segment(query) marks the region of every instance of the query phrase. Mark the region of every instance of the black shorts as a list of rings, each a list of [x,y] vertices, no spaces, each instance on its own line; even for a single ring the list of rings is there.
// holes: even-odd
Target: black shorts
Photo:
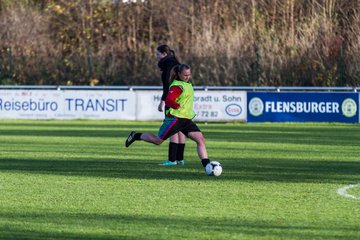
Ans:
[[[190,119],[186,119],[171,117],[165,117],[163,124],[160,128],[158,134],[159,137],[164,140],[181,131],[184,135],[188,136],[189,132],[201,132],[197,125],[191,120]]]

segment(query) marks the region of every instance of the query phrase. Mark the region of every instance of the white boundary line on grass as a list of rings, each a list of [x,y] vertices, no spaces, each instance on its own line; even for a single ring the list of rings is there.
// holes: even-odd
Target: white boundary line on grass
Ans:
[[[338,189],[337,188],[337,193],[342,196],[344,197],[351,198],[356,200],[360,200],[360,197],[357,197],[346,192],[348,191],[348,190],[352,188],[359,187],[360,185],[360,184],[353,184],[351,185],[345,186]]]

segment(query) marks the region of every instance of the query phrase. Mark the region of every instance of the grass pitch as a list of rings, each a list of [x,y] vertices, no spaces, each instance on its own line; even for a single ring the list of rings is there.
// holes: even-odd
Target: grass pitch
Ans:
[[[157,164],[166,159],[168,142],[158,146],[136,141],[129,149],[124,147],[124,141],[131,130],[156,132],[161,122],[83,121],[59,121],[1,120],[0,125],[0,239],[180,239],[360,239],[360,187],[350,188],[348,194],[356,198],[347,198],[336,193],[338,188],[360,182],[360,125],[342,124],[247,124],[221,123],[199,124],[207,140],[207,146],[210,158],[222,162],[223,174],[218,178],[206,176],[196,154],[196,145],[188,140],[185,151],[186,167],[162,167]]]

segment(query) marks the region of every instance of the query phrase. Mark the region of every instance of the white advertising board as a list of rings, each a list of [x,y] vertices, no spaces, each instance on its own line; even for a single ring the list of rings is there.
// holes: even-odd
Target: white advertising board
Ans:
[[[0,90],[0,118],[23,119],[55,119],[62,114],[63,110],[63,91],[33,90]]]
[[[79,91],[69,90],[64,92],[64,99],[63,97],[64,105],[64,114],[63,118],[68,118],[75,119],[73,118],[90,119],[112,119],[131,120],[135,120],[135,101],[136,97],[134,92],[130,91]]]
[[[11,119],[112,119],[135,120],[135,93],[131,91],[93,91],[39,90],[0,90],[0,118]]]
[[[240,91],[195,91],[194,104],[194,110],[196,113],[195,121],[246,121],[246,92]],[[162,91],[137,91],[137,120],[162,120],[164,117],[164,113],[159,112],[157,109],[161,99]]]
[[[138,94],[136,96],[137,100],[136,98],[137,106],[136,104],[137,114],[137,119],[140,120],[163,120],[165,115],[164,116],[164,112],[159,112],[158,110],[158,106],[161,100],[162,92],[163,91],[142,91],[140,90],[135,92]]]
[[[160,102],[162,91],[156,90],[149,91],[111,90],[9,90],[0,90],[0,118],[5,119],[107,119],[130,120],[163,120],[164,113],[158,111],[158,106]],[[194,109],[197,115],[195,121],[246,121],[246,92],[238,91],[195,91],[194,105]]]
[[[196,91],[194,101],[194,110],[197,115],[194,119],[201,121],[246,121],[246,114],[247,116],[246,107],[246,92],[240,91]]]

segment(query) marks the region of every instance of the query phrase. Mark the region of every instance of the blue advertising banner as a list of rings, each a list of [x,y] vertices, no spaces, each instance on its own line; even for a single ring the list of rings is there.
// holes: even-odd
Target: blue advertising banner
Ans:
[[[247,122],[334,122],[357,123],[359,122],[359,93],[353,93],[319,92],[247,92],[247,107],[248,105],[247,118]]]

